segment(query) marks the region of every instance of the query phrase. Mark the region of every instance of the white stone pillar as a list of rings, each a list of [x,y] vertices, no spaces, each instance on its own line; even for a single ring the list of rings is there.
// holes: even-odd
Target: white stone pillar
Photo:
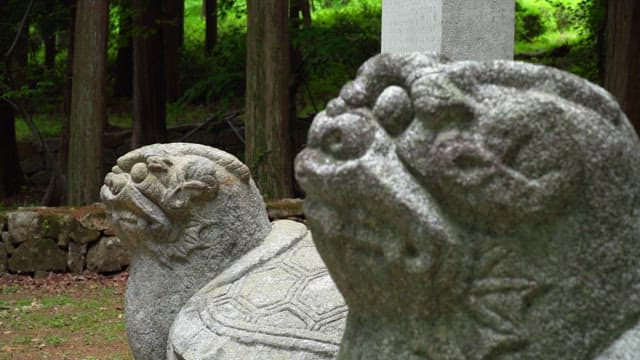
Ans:
[[[515,15],[515,0],[382,0],[382,52],[403,52],[426,51],[442,53],[453,60],[474,60],[513,59]]]

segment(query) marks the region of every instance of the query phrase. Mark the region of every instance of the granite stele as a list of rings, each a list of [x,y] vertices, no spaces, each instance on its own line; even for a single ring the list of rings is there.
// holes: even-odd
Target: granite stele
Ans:
[[[145,146],[124,155],[106,178],[100,195],[107,206],[116,234],[135,246],[131,262],[125,309],[127,336],[135,359],[180,359],[184,360],[229,359],[330,359],[335,357],[345,325],[347,307],[315,249],[305,225],[287,220],[269,222],[262,197],[251,179],[248,168],[232,155],[210,147],[194,144],[175,143]],[[169,330],[175,318],[174,328],[169,339]],[[189,300],[205,284],[204,288]]]
[[[640,359],[633,329],[640,315],[640,145],[634,131],[612,96],[601,88],[575,76],[550,68],[509,61],[477,62],[450,62],[438,56],[415,53],[377,56],[364,63],[356,76],[312,123],[307,148],[296,157],[296,177],[306,192],[305,210],[317,248],[350,309],[338,359],[418,359],[441,360],[510,359]]]

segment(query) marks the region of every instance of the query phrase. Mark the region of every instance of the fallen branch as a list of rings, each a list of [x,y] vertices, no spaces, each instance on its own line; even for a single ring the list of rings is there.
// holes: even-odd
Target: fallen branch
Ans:
[[[180,142],[187,141],[190,137],[196,133],[209,125],[218,119],[220,114],[216,112],[216,114],[211,115],[202,123],[193,129],[188,132],[176,141]],[[230,121],[241,115],[243,111],[235,111],[225,114],[223,117],[223,119],[232,130],[242,143],[244,145],[244,139],[237,128]]]

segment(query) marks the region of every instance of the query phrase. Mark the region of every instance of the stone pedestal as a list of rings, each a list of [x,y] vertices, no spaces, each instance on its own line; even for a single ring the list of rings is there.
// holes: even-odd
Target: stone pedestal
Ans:
[[[513,59],[515,6],[513,0],[384,0],[382,6],[382,52],[398,53],[424,51],[441,53],[454,60],[476,60]]]

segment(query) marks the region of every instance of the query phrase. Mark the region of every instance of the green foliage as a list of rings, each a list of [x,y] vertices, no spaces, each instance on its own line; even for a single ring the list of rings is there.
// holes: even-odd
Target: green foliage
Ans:
[[[601,54],[599,37],[604,31],[602,20],[605,12],[602,5],[606,0],[516,0],[516,57],[529,61],[550,65],[569,71],[595,82],[600,80],[600,70]]]
[[[381,14],[381,5],[379,1],[352,1],[347,5],[329,7],[318,10],[314,13],[312,27],[301,29],[293,34],[292,39],[293,46],[301,50],[310,92],[315,99],[316,105],[323,107],[325,102],[335,95],[343,84],[354,76],[359,66],[367,59],[380,52]],[[311,104],[307,95],[302,102],[302,108]]]
[[[220,35],[219,40],[211,55],[206,55],[203,47],[204,40],[197,43],[193,42],[186,43],[183,53],[182,81],[187,89],[184,94],[183,101],[190,103],[210,104],[219,102],[230,103],[236,103],[244,94],[246,54],[246,28],[228,24]]]
[[[292,30],[291,37],[292,45],[302,53],[306,82],[300,92],[306,95],[298,97],[302,107],[311,112],[309,92],[316,103],[320,106],[338,91],[341,85],[354,75],[358,67],[363,61],[379,52],[380,34],[381,4],[379,0],[357,0],[347,1],[315,1],[315,11],[312,12],[312,27]],[[215,104],[219,107],[241,107],[243,103],[246,58],[246,5],[244,1],[236,1],[219,4],[221,13],[218,42],[212,54],[206,56],[203,49],[204,39],[204,25],[200,17],[200,2],[196,3],[188,0],[185,5],[185,48],[183,52],[183,75],[182,82],[186,90],[182,102],[190,103]]]
[[[545,32],[543,21],[543,15],[539,8],[535,7],[528,7],[522,5],[523,0],[516,0],[515,34],[516,40],[529,41]]]
[[[573,21],[584,25],[580,29],[581,38],[574,48],[576,59],[569,70],[590,80],[598,83],[602,83],[604,75],[603,65],[604,61],[604,38],[607,0],[579,0],[579,5],[572,13]]]
[[[573,33],[583,28],[584,24],[576,19],[573,15],[581,7],[580,0],[516,0],[516,20],[515,24],[516,42],[531,42],[542,37],[551,38],[557,38],[563,35],[566,37],[573,37]]]

